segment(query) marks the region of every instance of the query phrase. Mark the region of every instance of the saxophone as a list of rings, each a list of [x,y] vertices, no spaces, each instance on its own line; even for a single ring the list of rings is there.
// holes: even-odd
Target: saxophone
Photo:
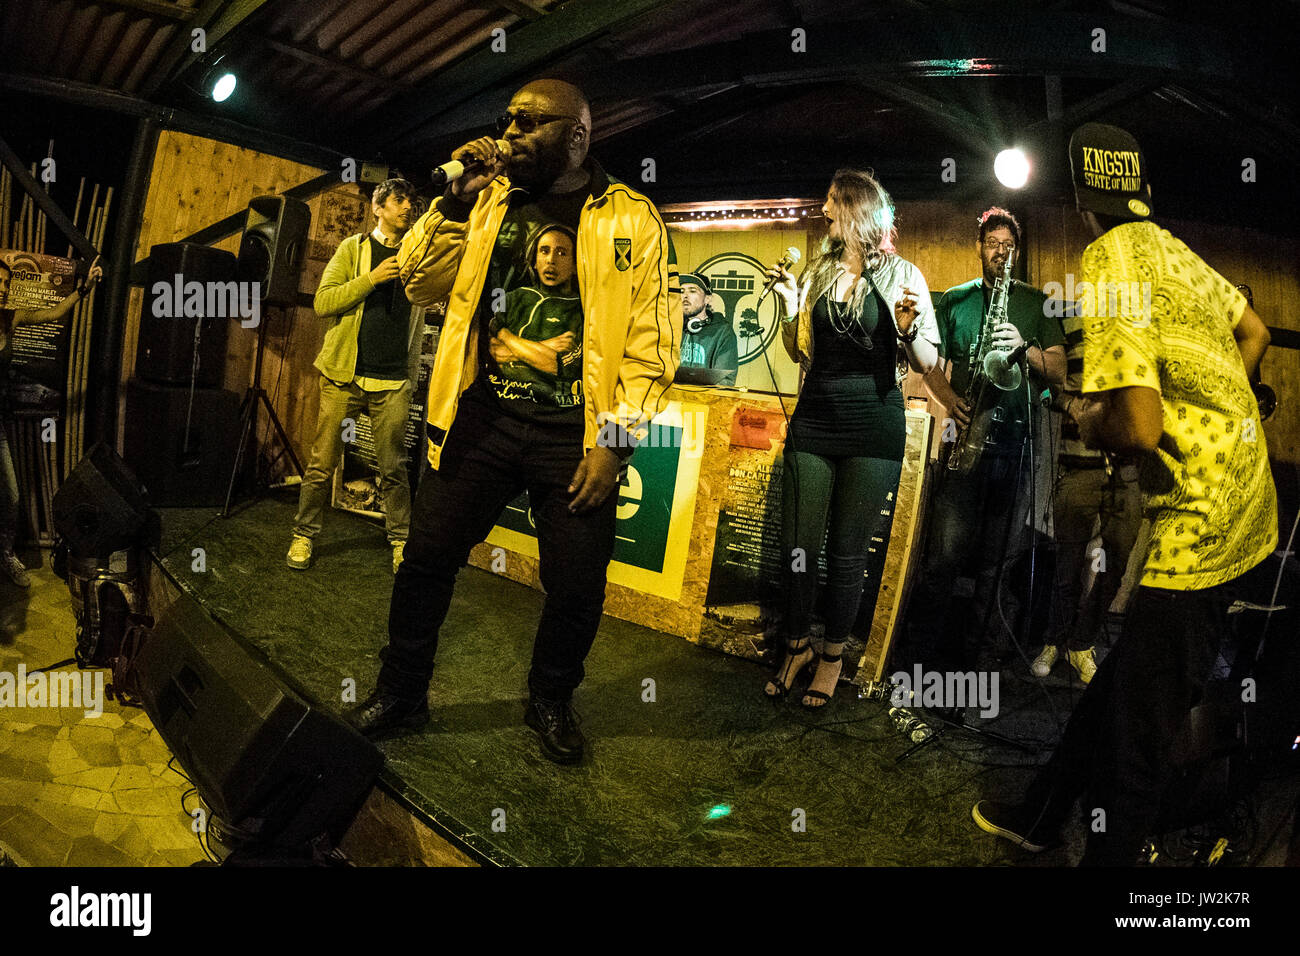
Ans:
[[[1008,255],[1001,275],[996,280],[979,338],[979,351],[972,366],[972,372],[964,398],[971,410],[970,424],[959,431],[947,457],[946,466],[949,471],[967,475],[977,466],[987,441],[991,425],[1002,418],[996,399],[998,390],[1013,391],[1021,385],[1022,375],[1018,365],[1007,365],[1003,357],[1008,350],[993,346],[991,341],[995,326],[1008,321],[1007,303],[1013,280],[1010,275],[1015,252]],[[995,386],[991,393],[989,385]]]

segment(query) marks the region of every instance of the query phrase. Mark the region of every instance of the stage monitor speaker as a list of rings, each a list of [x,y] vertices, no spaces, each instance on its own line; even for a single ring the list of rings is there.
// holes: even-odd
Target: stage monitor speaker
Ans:
[[[236,837],[240,849],[303,848],[325,832],[336,846],[373,785],[384,759],[379,749],[340,719],[323,711],[278,679],[262,654],[246,648],[190,598],[183,595],[162,616],[141,649],[135,667],[146,712],[216,818],[216,832]]]
[[[73,556],[108,559],[116,552],[139,546],[149,547],[157,543],[160,525],[156,513],[151,509],[145,488],[111,447],[99,442],[87,454],[63,483],[53,499],[54,526]]]
[[[229,323],[239,319],[236,257],[230,252],[194,243],[180,242],[155,245],[150,250],[148,278],[141,315],[136,362],[136,375],[159,383],[188,384],[194,375],[195,352],[198,360],[197,381],[199,385],[215,387],[223,383]],[[186,295],[186,285],[193,282],[201,283],[203,290],[201,316],[186,315],[186,304],[195,298]],[[154,308],[160,295],[169,297],[162,307]],[[155,292],[160,283],[167,289]]]
[[[306,246],[310,221],[310,209],[303,201],[283,196],[258,196],[250,201],[239,251],[238,266],[240,280],[260,283],[262,301],[269,305],[290,306],[296,304],[299,273]]]
[[[223,506],[241,432],[240,395],[224,389],[200,388],[191,393],[188,387],[161,385],[134,378],[127,383],[124,458],[147,489],[151,501],[157,506]]]

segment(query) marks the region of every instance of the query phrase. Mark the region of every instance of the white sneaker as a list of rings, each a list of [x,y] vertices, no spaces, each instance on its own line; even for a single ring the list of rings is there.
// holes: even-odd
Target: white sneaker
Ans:
[[[1085,685],[1089,683],[1097,670],[1094,648],[1089,648],[1083,651],[1070,651],[1068,655],[1071,664]]]
[[[287,556],[287,564],[290,568],[299,569],[306,569],[310,567],[312,555],[312,540],[307,537],[294,534]]]
[[[0,552],[0,572],[10,579],[17,587],[28,588],[31,582],[25,566],[13,551]]]
[[[1059,652],[1056,645],[1045,645],[1031,665],[1031,671],[1035,677],[1047,678],[1058,658]]]
[[[392,544],[392,569],[394,574],[396,574],[404,558],[404,551],[405,541],[399,541]]]

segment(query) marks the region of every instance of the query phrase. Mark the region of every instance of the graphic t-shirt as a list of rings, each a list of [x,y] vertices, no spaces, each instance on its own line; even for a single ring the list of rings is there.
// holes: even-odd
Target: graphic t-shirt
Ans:
[[[1085,338],[1083,393],[1138,386],[1156,389],[1162,400],[1164,433],[1156,453],[1143,456],[1139,476],[1145,510],[1152,523],[1151,540],[1141,584],[1173,590],[1205,589],[1230,580],[1253,568],[1276,547],[1278,518],[1276,494],[1257,405],[1232,333],[1246,307],[1245,297],[1173,235],[1150,222],[1134,222],[1113,228],[1084,249],[1078,293]]]
[[[590,194],[589,185],[573,192],[533,197],[519,189],[514,192],[496,240],[478,310],[480,326],[479,353],[485,390],[504,411],[521,418],[555,424],[581,424],[583,420],[582,361],[584,315],[578,287],[576,235],[582,209]],[[492,357],[492,340],[510,350],[510,357]]]
[[[958,396],[966,397],[974,363],[981,346],[980,339],[992,289],[984,287],[980,278],[945,291],[936,309],[936,316],[941,336],[940,355],[952,363],[951,386]],[[1064,335],[1059,320],[1044,314],[1043,305],[1047,298],[1043,292],[1024,283],[1015,282],[1007,302],[1008,319],[1026,342],[1035,342],[1044,350],[1064,343]],[[995,400],[1002,413],[1003,424],[990,429],[990,439],[1008,443],[1019,443],[1027,431],[1028,407],[1024,382],[1014,391],[997,390]]]

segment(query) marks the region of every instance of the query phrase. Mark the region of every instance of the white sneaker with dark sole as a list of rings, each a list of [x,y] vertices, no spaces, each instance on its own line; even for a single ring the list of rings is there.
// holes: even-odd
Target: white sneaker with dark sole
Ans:
[[[0,572],[17,586],[23,588],[30,588],[31,581],[26,567],[12,550],[0,553]]]
[[[1049,676],[1054,665],[1058,659],[1059,651],[1056,645],[1045,645],[1031,664],[1031,671],[1035,677],[1044,678]]]
[[[294,535],[287,556],[287,566],[294,569],[306,569],[311,566],[312,552],[312,539],[299,535]]]

